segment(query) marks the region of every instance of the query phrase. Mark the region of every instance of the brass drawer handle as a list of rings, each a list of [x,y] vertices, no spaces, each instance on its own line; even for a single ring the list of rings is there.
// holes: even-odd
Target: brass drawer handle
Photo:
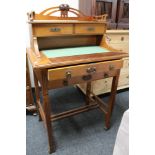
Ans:
[[[88,27],[87,30],[90,31],[94,31],[96,29],[93,27]]]
[[[96,67],[89,67],[88,69],[87,67],[87,71],[86,69],[87,73],[91,74],[89,73],[95,73],[96,71]]]
[[[109,75],[106,71],[104,74],[104,78],[108,78],[109,76]]]
[[[66,74],[66,79],[63,80],[63,84],[64,86],[68,86],[69,84],[69,78],[70,80],[72,76],[70,71],[67,71]]]
[[[54,28],[50,28],[50,31],[53,32],[60,32],[61,30],[61,28],[55,27]]]
[[[91,80],[92,79],[92,75],[88,74],[90,75],[86,75],[82,76],[82,78],[84,81]]]
[[[72,76],[70,71],[67,71],[66,74],[66,79],[70,79]]]

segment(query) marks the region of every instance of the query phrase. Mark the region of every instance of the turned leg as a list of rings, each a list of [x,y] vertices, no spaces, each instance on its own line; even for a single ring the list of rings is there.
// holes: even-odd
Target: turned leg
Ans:
[[[56,148],[54,141],[52,126],[51,120],[50,116],[51,118],[51,107],[49,103],[48,96],[47,81],[47,74],[46,74],[47,72],[45,71],[42,77],[43,81],[42,82],[42,86],[43,102],[43,107],[45,115],[45,123],[47,131],[48,140],[49,148],[49,153],[51,153],[55,152]]]
[[[120,73],[120,71],[119,69],[117,75],[113,77],[111,91],[110,97],[108,103],[108,108],[107,112],[105,116],[105,129],[109,129],[110,127],[110,120],[114,105],[116,95],[117,91],[118,82]]]
[[[37,78],[35,74],[35,72],[32,73],[34,73],[34,77],[35,89],[36,102],[36,106],[39,118],[39,121],[42,121],[41,115],[40,114],[38,102],[40,102],[40,92]]]
[[[90,100],[91,88],[91,82],[88,82],[86,86],[86,105],[89,105],[90,104]]]

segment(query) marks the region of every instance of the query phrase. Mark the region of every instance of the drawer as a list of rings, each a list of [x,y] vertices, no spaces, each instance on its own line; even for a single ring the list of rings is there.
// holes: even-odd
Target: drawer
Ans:
[[[107,77],[111,74],[110,72],[114,71],[114,70],[122,68],[123,64],[123,61],[121,60],[114,60],[116,61],[111,61],[95,63],[81,65],[65,67],[61,68],[51,69],[48,70],[48,80],[51,81],[63,79],[73,79],[71,78],[82,76],[83,79],[85,75],[87,79],[87,75],[95,76],[101,73],[102,75],[102,77]]]
[[[35,24],[33,28],[33,35],[36,36],[40,37],[43,36],[50,36],[59,35],[72,34],[73,32],[73,25],[71,24]]]
[[[129,53],[129,46],[128,42],[124,43],[126,42],[122,43],[115,43],[109,42],[108,45],[118,50],[121,50],[122,52]]]
[[[105,33],[106,27],[104,24],[76,24],[75,27],[75,33],[78,34],[101,34]]]
[[[130,85],[129,84],[129,74],[121,74],[119,80],[118,86]]]
[[[109,44],[110,43],[122,43],[120,44],[124,43],[128,43],[129,41],[129,35],[127,34],[119,34],[121,35],[117,34],[107,34]]]
[[[49,89],[53,89],[62,87],[70,85],[85,83],[87,82],[94,81],[105,78],[105,72],[107,76],[108,73],[108,77],[111,77],[116,75],[117,74],[117,70],[113,70],[113,71],[106,72],[102,71],[104,72],[98,72],[95,74],[87,74],[83,75],[79,74],[79,76],[73,77],[69,79],[63,79],[48,81],[48,87]]]

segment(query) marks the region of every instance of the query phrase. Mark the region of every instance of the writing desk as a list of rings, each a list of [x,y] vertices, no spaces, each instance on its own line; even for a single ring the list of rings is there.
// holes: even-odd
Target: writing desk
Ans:
[[[38,14],[34,12],[28,13],[28,21],[30,32],[31,47],[27,49],[27,55],[33,67],[35,87],[36,99],[37,107],[39,116],[39,120],[44,122],[47,131],[49,147],[49,153],[55,152],[55,145],[53,135],[52,124],[51,122],[71,116],[97,108],[99,108],[105,115],[105,127],[107,130],[110,126],[110,118],[111,116],[115,98],[120,70],[122,68],[123,62],[122,58],[127,56],[127,54],[115,49],[114,49],[107,45],[106,40],[106,36],[105,34],[107,25],[106,20],[106,15],[95,17],[88,17],[84,15],[79,11],[66,5],[61,5],[58,7],[50,8],[45,10]],[[50,104],[48,100],[48,90],[67,86],[76,84],[81,83],[87,83],[86,98],[86,103],[82,107],[67,111],[57,114],[52,114]],[[113,77],[111,92],[108,103],[104,103],[101,99],[92,92],[91,91],[91,81],[102,79],[109,77]],[[56,12],[60,12],[60,17],[53,16],[51,15]],[[69,12],[74,14],[78,17],[69,17],[68,14]],[[40,97],[40,92],[42,94],[43,102],[41,102]],[[41,92],[39,87],[41,87]]]

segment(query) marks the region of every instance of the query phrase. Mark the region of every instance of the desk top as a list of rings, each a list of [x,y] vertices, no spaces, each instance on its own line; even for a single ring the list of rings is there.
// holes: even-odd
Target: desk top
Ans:
[[[66,66],[73,65],[90,63],[97,62],[112,60],[120,59],[124,57],[128,56],[128,54],[120,51],[116,51],[111,49],[112,48],[106,48],[98,46],[88,46],[86,47],[78,47],[53,49],[47,50],[42,50],[40,53],[40,57],[38,58],[32,51],[31,53],[31,49],[27,49],[29,50],[27,51],[32,63],[33,67],[38,68],[52,68]]]

